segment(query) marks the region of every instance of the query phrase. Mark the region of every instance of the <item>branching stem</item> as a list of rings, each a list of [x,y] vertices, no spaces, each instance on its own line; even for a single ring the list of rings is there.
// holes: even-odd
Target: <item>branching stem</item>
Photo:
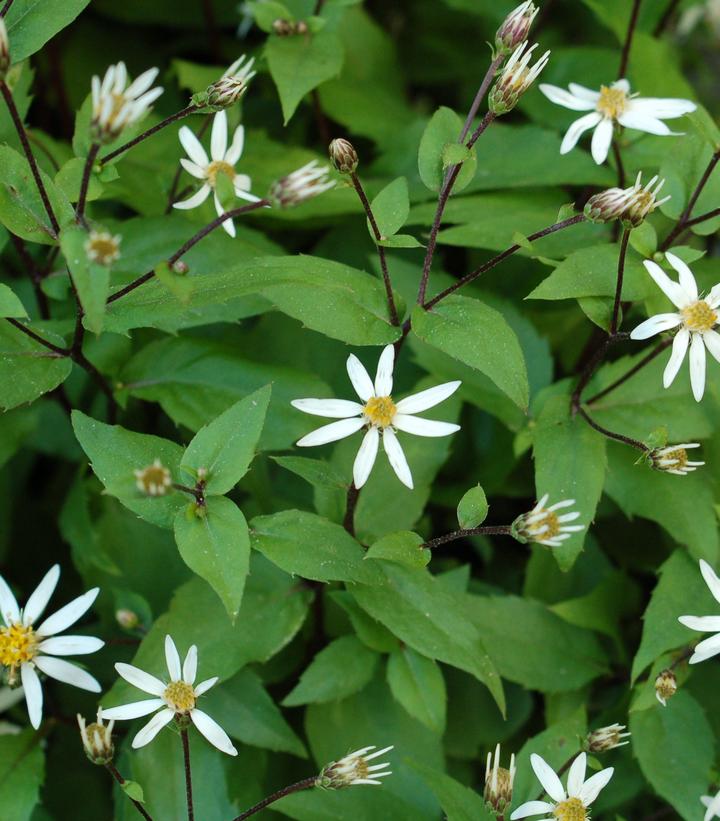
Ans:
[[[113,151],[101,158],[98,162],[102,165],[114,159],[136,145],[173,123],[199,110],[196,105],[192,104],[171,115]]]
[[[126,784],[126,780],[117,769],[112,762],[108,762],[105,766],[107,770],[112,776],[118,784],[122,787]],[[140,802],[128,796],[129,800],[133,803],[140,815],[148,821],[153,821],[153,819]]]

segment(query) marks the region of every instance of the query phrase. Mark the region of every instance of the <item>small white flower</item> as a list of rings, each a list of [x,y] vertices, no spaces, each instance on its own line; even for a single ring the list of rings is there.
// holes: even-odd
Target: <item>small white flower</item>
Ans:
[[[232,77],[246,84],[255,76],[257,72],[253,70],[255,62],[254,56],[248,59],[246,55],[241,55],[238,59],[233,62],[223,74],[222,77],[227,78]]]
[[[539,781],[553,803],[545,801],[530,801],[523,804],[514,811],[510,817],[511,821],[533,815],[543,814],[546,818],[550,816],[557,821],[586,821],[590,816],[588,809],[611,779],[615,768],[606,768],[585,780],[587,755],[583,752],[573,762],[568,773],[566,793],[558,776],[542,757],[536,754],[531,754],[531,765]]]
[[[630,85],[625,78],[595,91],[574,83],[569,83],[569,91],[550,84],[540,84],[540,91],[553,102],[571,110],[591,112],[571,124],[563,139],[560,150],[561,155],[567,153],[576,145],[585,130],[594,129],[591,145],[591,152],[596,164],[602,164],[607,158],[612,140],[614,125],[618,124],[625,127],[661,136],[674,134],[662,120],[676,118],[696,110],[696,105],[689,100],[672,98],[643,98],[630,94]]]
[[[165,657],[170,680],[167,684],[152,675],[129,664],[117,663],[115,669],[121,677],[153,698],[103,710],[102,714],[106,718],[116,720],[128,720],[142,717],[159,710],[156,714],[134,737],[131,747],[139,748],[151,742],[162,728],[176,717],[189,717],[199,732],[216,748],[229,755],[237,755],[237,751],[223,729],[208,715],[196,707],[197,700],[219,680],[217,676],[203,681],[195,685],[198,663],[197,647],[193,644],[188,651],[182,667],[178,651],[170,635],[165,637]]]
[[[562,500],[548,507],[546,505],[550,494],[545,494],[531,511],[518,517],[512,525],[513,535],[523,542],[535,542],[546,546],[557,547],[573,533],[585,530],[585,525],[574,525],[568,524],[580,517],[580,513],[576,511],[561,514],[555,513],[558,510],[575,505],[575,499]]]
[[[682,443],[654,449],[650,454],[649,458],[654,469],[677,475],[684,476],[691,472],[695,471],[697,467],[705,465],[705,461],[689,461],[688,457],[687,450],[700,447],[700,443]]]
[[[643,322],[631,332],[631,339],[643,340],[662,332],[681,326],[674,338],[671,355],[663,375],[664,388],[668,388],[674,380],[681,366],[689,346],[690,375],[693,394],[698,403],[703,398],[705,387],[706,361],[705,347],[716,360],[720,362],[720,335],[714,328],[719,320],[717,308],[720,304],[720,284],[714,286],[706,297],[700,298],[696,281],[690,269],[679,257],[667,251],[665,257],[679,275],[679,282],[672,281],[656,262],[648,260],[644,261],[645,268],[659,287],[680,311],[658,314]]]
[[[678,687],[676,677],[672,669],[665,669],[658,674],[654,684],[657,701],[665,708],[667,705],[667,700],[676,694]]]
[[[82,715],[77,714],[77,718],[84,750],[89,760],[98,765],[104,765],[112,760],[114,755],[114,747],[112,736],[115,721],[110,721],[107,725],[103,724],[103,716],[102,709],[98,709],[96,721],[88,725]]]
[[[608,189],[592,196],[586,205],[584,211],[585,216],[590,220],[596,222],[605,222],[615,219],[621,219],[632,227],[638,227],[648,215],[670,199],[670,194],[658,201],[657,196],[666,181],[656,175],[643,187],[642,182],[642,172],[639,172],[633,185],[625,189],[615,188]]]
[[[376,460],[380,437],[392,468],[402,483],[409,488],[413,488],[412,475],[402,448],[397,438],[396,431],[427,437],[443,437],[459,430],[459,425],[442,421],[429,420],[413,415],[433,407],[452,395],[460,387],[461,381],[454,381],[430,388],[405,398],[396,403],[391,396],[393,387],[394,345],[386,345],[380,357],[374,383],[358,358],[351,354],[347,361],[347,371],[353,386],[362,403],[346,400],[313,398],[293,400],[291,404],[305,413],[342,420],[324,426],[301,438],[296,444],[302,447],[315,446],[337,441],[352,435],[363,428],[367,429],[353,466],[354,485],[359,489],[366,483]]]
[[[179,139],[190,159],[182,158],[180,162],[184,169],[194,177],[204,182],[198,191],[186,200],[174,203],[173,207],[179,209],[191,209],[203,204],[212,191],[215,191],[219,174],[224,174],[229,180],[237,197],[250,202],[257,202],[261,199],[249,193],[251,181],[249,176],[236,173],[234,166],[241,157],[244,145],[244,128],[241,124],[235,131],[231,145],[228,148],[228,123],[225,111],[221,111],[214,115],[211,136],[211,160],[191,129],[186,126],[181,127],[179,131]],[[232,238],[237,234],[232,218],[223,221],[223,228]],[[218,217],[225,212],[216,192],[213,199]]]
[[[75,599],[35,626],[46,607],[57,585],[60,574],[60,565],[54,565],[46,574],[21,610],[10,588],[0,575],[0,608],[4,626],[0,627],[0,663],[4,668],[8,683],[12,686],[20,679],[23,687],[30,721],[35,730],[39,727],[42,718],[43,694],[38,670],[49,677],[91,692],[101,692],[101,687],[95,678],[81,668],[58,657],[91,654],[104,647],[104,640],[87,636],[57,635],[71,626],[87,612],[99,594],[99,588],[93,588]]]
[[[495,747],[494,760],[492,752],[487,754],[486,771],[483,796],[486,804],[496,812],[503,815],[510,806],[512,802],[514,779],[516,773],[515,758],[514,754],[511,755],[509,769],[500,767],[500,743]]]
[[[98,76],[93,76],[91,83],[93,108],[92,127],[95,138],[102,142],[109,142],[115,139],[124,128],[140,120],[147,112],[152,104],[163,92],[162,87],[150,88],[158,74],[158,68],[148,69],[126,87],[127,71],[124,62],[108,67],[102,82]]]
[[[550,51],[546,51],[536,62],[533,66],[529,67],[536,44],[527,49],[527,41],[518,46],[508,60],[495,84],[489,93],[489,109],[497,115],[501,115],[513,109],[522,95],[526,92],[548,63]]]
[[[706,808],[706,812],[703,821],[710,821],[716,817],[720,818],[720,791],[714,797],[710,796],[701,796],[700,800]]]
[[[292,207],[317,196],[335,187],[335,181],[328,179],[329,168],[325,166],[320,166],[317,160],[313,160],[285,177],[277,181],[271,186],[270,197],[277,206],[283,208]]]
[[[136,482],[136,486],[139,491],[150,496],[160,496],[165,495],[167,491],[172,485],[172,477],[169,469],[164,466],[160,460],[156,458],[152,464],[140,469],[135,469],[134,474]]]
[[[394,749],[392,745],[379,750],[374,746],[369,746],[353,752],[336,762],[332,762],[324,767],[317,780],[317,785],[327,789],[338,789],[355,785],[381,785],[382,783],[379,779],[391,775],[392,771],[388,770],[389,764],[385,763],[369,765],[368,762]],[[376,751],[369,754],[372,749]]]
[[[89,260],[104,266],[110,266],[120,258],[120,245],[122,238],[120,235],[113,235],[109,232],[91,230],[84,245],[84,249]]]
[[[679,617],[680,623],[693,630],[716,633],[715,635],[703,640],[696,646],[693,654],[689,661],[690,664],[696,664],[706,660],[720,653],[720,615],[699,617],[688,615]],[[702,575],[711,593],[717,602],[720,603],[720,579],[708,563],[701,559],[699,563]]]

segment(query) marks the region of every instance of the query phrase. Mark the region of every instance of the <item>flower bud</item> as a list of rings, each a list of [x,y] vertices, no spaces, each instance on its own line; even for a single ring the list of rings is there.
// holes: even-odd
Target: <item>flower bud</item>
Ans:
[[[596,223],[606,223],[622,217],[634,197],[634,189],[610,188],[590,197],[584,208],[584,216],[590,221]]]
[[[98,232],[93,230],[89,234],[88,238],[84,245],[85,252],[89,261],[108,267],[120,258],[120,243],[122,239],[120,235],[113,235],[105,231]]]
[[[114,754],[114,745],[112,739],[112,731],[115,723],[111,720],[106,726],[102,721],[102,711],[98,709],[97,721],[86,726],[84,718],[78,713],[77,717],[83,746],[88,759],[93,763],[99,765],[106,765],[112,761]]]
[[[339,789],[354,785],[379,785],[383,782],[378,780],[393,773],[389,770],[384,771],[389,767],[388,763],[369,765],[369,761],[380,756],[393,749],[392,745],[377,751],[373,745],[356,751],[335,762],[329,763],[321,772],[316,781],[316,785],[326,789]],[[376,751],[369,754],[372,749]]]
[[[136,479],[136,487],[143,493],[149,496],[161,496],[165,494],[172,484],[171,472],[163,465],[159,459],[155,459],[151,465],[139,470],[134,470],[134,474]]]
[[[131,610],[124,608],[116,610],[115,619],[119,626],[126,630],[134,630],[140,623],[140,619],[137,613]]]
[[[648,458],[653,468],[667,473],[684,476],[691,472],[695,471],[699,466],[703,466],[706,463],[702,461],[689,461],[687,450],[690,449],[700,447],[699,443],[682,443],[684,444],[671,445],[653,449],[649,454]]]
[[[318,161],[314,160],[285,177],[275,182],[270,189],[269,198],[276,207],[285,208],[295,206],[324,192],[334,187],[335,182],[326,178],[329,170],[326,166],[318,166]]]
[[[235,104],[242,96],[247,89],[247,85],[241,78],[233,76],[228,76],[221,78],[206,89],[206,105],[216,111],[227,108]]]
[[[178,260],[171,266],[174,273],[178,275],[186,275],[190,269],[188,264],[182,260]]]
[[[498,116],[507,113],[513,109],[522,95],[527,91],[548,62],[550,52],[546,51],[530,69],[528,67],[537,43],[526,50],[528,43],[524,41],[512,54],[491,91],[489,97],[489,107],[491,112]]]
[[[4,18],[0,17],[0,81],[4,81],[10,68],[11,64],[9,45],[9,40]]]
[[[291,22],[282,18],[278,18],[273,22],[272,27],[274,33],[279,36],[289,36],[295,33],[295,25]]]
[[[538,9],[531,0],[526,0],[512,11],[508,15],[496,33],[495,44],[498,53],[511,52],[519,45],[526,40],[535,17],[538,13]]]
[[[583,746],[586,751],[592,753],[598,753],[605,752],[629,743],[629,742],[621,740],[628,737],[632,734],[621,732],[626,729],[625,725],[615,724],[600,728],[588,734]]]
[[[488,753],[487,759],[484,792],[484,799],[488,808],[492,813],[504,816],[505,812],[509,809],[512,802],[513,786],[516,769],[514,755],[511,755],[509,770],[499,766],[500,756],[500,745],[498,744],[495,749],[494,762],[492,753]]]
[[[339,138],[333,140],[329,146],[329,155],[334,168],[340,173],[345,174],[351,174],[355,172],[358,166],[359,161],[357,153],[353,145],[347,140]]]
[[[655,683],[656,699],[665,707],[667,703],[667,699],[671,698],[677,691],[677,680],[674,672],[670,669],[665,669],[656,678]]]

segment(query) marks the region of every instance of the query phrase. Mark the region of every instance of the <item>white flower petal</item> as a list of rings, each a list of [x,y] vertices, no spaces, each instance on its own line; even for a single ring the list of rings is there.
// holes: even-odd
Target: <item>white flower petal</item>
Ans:
[[[125,91],[125,95],[129,97],[136,98],[140,96],[149,89],[160,71],[154,67],[147,70],[140,75],[129,85]]]
[[[686,354],[690,339],[690,332],[683,328],[676,335],[673,342],[671,355],[663,374],[663,382],[665,389],[671,385],[678,373]]]
[[[667,136],[673,134],[672,130],[661,120],[642,111],[638,110],[628,110],[618,116],[618,122],[625,127],[660,136]]]
[[[241,125],[236,128],[233,138],[232,144],[225,154],[224,161],[233,166],[238,162],[242,154],[244,146],[244,138],[245,136],[244,127]]]
[[[590,777],[584,784],[579,796],[583,802],[587,807],[596,799],[600,792],[607,784],[611,779],[614,772],[614,767],[604,769]]]
[[[587,130],[595,127],[602,119],[602,115],[597,112],[593,112],[580,118],[572,123],[564,136],[560,148],[560,153],[565,154],[574,148],[580,138]]]
[[[183,157],[179,160],[181,165],[189,174],[198,179],[205,179],[206,175],[205,169],[190,160]]]
[[[414,414],[422,412],[431,408],[442,402],[454,393],[462,385],[461,381],[453,381],[426,389],[418,393],[406,397],[398,402],[396,406],[397,412],[403,414]]]
[[[211,157],[213,161],[223,161],[227,148],[227,116],[225,111],[221,110],[220,112],[216,113],[213,120],[211,136]]]
[[[198,659],[198,650],[196,645],[192,645],[189,649],[183,664],[182,675],[184,682],[191,685],[194,684],[197,675]]]
[[[531,765],[538,779],[548,795],[557,803],[566,799],[565,791],[560,780],[554,771],[540,755],[533,753],[531,756]]]
[[[688,615],[678,617],[679,622],[690,629],[705,632],[720,632],[720,616],[702,616],[700,617]]]
[[[360,415],[363,411],[363,405],[353,401],[337,399],[322,399],[309,398],[294,400],[291,402],[292,406],[303,412],[317,416],[342,419]]]
[[[20,621],[20,610],[16,599],[5,579],[0,575],[0,611],[7,626]]]
[[[706,300],[710,306],[710,307],[714,309],[720,306],[720,284],[716,284],[710,291],[706,298]]]
[[[612,83],[611,87],[623,91],[626,95],[630,95],[630,84],[628,80],[624,78],[622,78]]]
[[[585,95],[579,96],[555,85],[542,83],[538,87],[541,92],[552,102],[572,110],[579,111],[589,111],[595,108],[596,102],[592,100],[587,99]]]
[[[246,191],[236,187],[235,192],[236,196],[246,201],[253,203],[260,202],[262,198],[256,196]]]
[[[534,800],[523,803],[515,810],[510,817],[511,821],[542,813],[551,813],[555,807],[547,802]]]
[[[204,184],[197,192],[187,199],[173,204],[173,208],[184,210],[188,210],[197,207],[203,203],[204,203],[211,191],[210,185]]]
[[[41,637],[45,637],[59,633],[71,626],[81,618],[93,604],[99,592],[99,588],[95,587],[73,600],[42,622],[36,629],[36,633]]]
[[[412,434],[425,437],[442,437],[454,433],[460,429],[460,425],[455,424],[442,421],[430,420],[410,415],[397,413],[393,419],[393,426],[399,430]]]
[[[393,387],[393,372],[395,353],[394,346],[389,343],[383,350],[379,359],[374,385],[375,396],[382,397],[391,395]]]
[[[702,575],[711,593],[718,603],[720,603],[720,579],[708,562],[702,559],[699,562]]]
[[[26,626],[34,624],[41,615],[48,603],[57,585],[60,574],[60,567],[57,563],[49,570],[29,598],[23,610],[23,624]]]
[[[119,662],[115,664],[115,668],[120,676],[134,686],[143,691],[155,696],[162,696],[167,686],[161,680],[138,668],[128,664]]]
[[[301,447],[306,447],[317,446],[340,440],[352,435],[363,427],[365,423],[363,418],[352,418],[350,419],[344,419],[321,427],[301,438],[296,444]]]
[[[643,263],[646,269],[658,286],[666,295],[671,300],[675,306],[681,309],[687,306],[692,300],[688,299],[682,287],[677,283],[671,280],[661,267],[651,260],[645,260]]]
[[[42,718],[43,696],[40,680],[32,664],[30,663],[25,663],[21,665],[21,680],[24,692],[30,722],[34,729],[38,729]]]
[[[367,371],[358,358],[352,353],[348,358],[346,366],[349,377],[354,388],[358,396],[363,402],[367,402],[374,394],[374,386]]]
[[[179,130],[178,134],[180,141],[188,156],[193,162],[202,167],[207,167],[210,161],[202,145],[190,128],[186,126],[182,126]]]
[[[190,714],[190,718],[200,733],[215,747],[226,754],[234,756],[238,754],[236,749],[226,733],[215,720],[199,709],[193,709]]]
[[[176,645],[170,636],[166,635],[164,643],[165,658],[168,671],[171,681],[181,681],[181,664],[179,654]]]
[[[83,669],[60,658],[49,656],[37,656],[34,661],[36,667],[48,676],[57,680],[91,692],[99,693],[102,689],[98,681],[91,675]]]
[[[99,638],[87,636],[56,636],[44,640],[38,645],[38,649],[45,654],[62,656],[73,655],[83,655],[96,652],[104,646],[105,642]]]
[[[591,141],[591,153],[596,164],[603,164],[607,158],[613,138],[613,124],[611,119],[602,119],[595,129]]]
[[[383,433],[383,445],[391,466],[400,481],[409,489],[413,489],[413,482],[411,472],[403,450],[394,432],[391,428],[386,428]]]
[[[143,717],[165,706],[164,700],[160,698],[153,698],[130,703],[124,705],[108,708],[103,708],[102,713],[104,719],[115,720],[130,720]]]
[[[674,328],[682,323],[682,317],[676,313],[662,313],[654,316],[643,322],[631,331],[631,338],[635,340],[644,340],[664,331]]]
[[[205,693],[219,681],[219,677],[217,676],[205,680],[201,682],[194,688],[196,697],[198,697]]]
[[[690,346],[689,358],[690,374],[692,390],[695,400],[699,403],[703,398],[705,387],[706,361],[706,354],[702,334],[697,333],[693,333]]]
[[[699,293],[696,280],[689,266],[681,259],[670,252],[666,252],[665,256],[668,262],[679,275],[679,284],[684,291],[688,302],[693,302],[697,301],[699,297]]]
[[[167,725],[174,717],[173,710],[167,709],[158,713],[134,736],[132,743],[132,747],[136,749],[146,745],[152,741],[161,729]]]
[[[720,363],[720,334],[712,329],[703,333],[703,340],[710,354]]]
[[[695,648],[695,653],[693,659],[691,659],[690,663],[697,663],[720,653],[720,634],[716,634],[699,642]]]
[[[353,478],[356,489],[360,489],[367,481],[374,465],[377,455],[379,443],[379,433],[377,428],[373,426],[367,432],[364,437],[355,459],[353,467]]]
[[[567,783],[567,789],[568,797],[580,797],[580,792],[583,786],[586,771],[587,757],[584,752],[578,755],[573,761],[568,774]]]
[[[592,90],[586,87],[576,83],[569,83],[568,86],[569,90],[573,96],[582,100],[586,100],[595,106],[600,97],[600,92]]]
[[[673,119],[696,110],[696,104],[689,100],[674,98],[648,98],[643,97],[631,99],[628,104],[629,111],[638,111],[660,119]]]

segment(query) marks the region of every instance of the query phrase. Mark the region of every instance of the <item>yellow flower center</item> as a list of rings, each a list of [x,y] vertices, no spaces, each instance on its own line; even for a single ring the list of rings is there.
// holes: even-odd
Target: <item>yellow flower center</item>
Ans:
[[[707,331],[713,328],[718,321],[718,313],[712,309],[705,300],[699,300],[682,309],[681,314],[682,314],[685,327],[690,331],[701,332]]]
[[[217,183],[217,178],[218,174],[225,174],[232,183],[236,175],[234,167],[229,163],[222,161],[212,161],[206,171],[206,176],[211,187],[215,188]]]
[[[579,798],[574,797],[562,802],[555,807],[552,814],[560,821],[586,821],[588,817],[585,806]]]
[[[613,119],[617,119],[626,110],[628,98],[626,93],[622,89],[605,86],[601,86],[600,96],[596,105],[597,111],[601,113],[606,117]]]
[[[686,449],[680,448],[663,454],[662,459],[664,461],[671,462],[673,463],[666,466],[673,469],[681,469],[687,466],[688,462],[688,455]]]
[[[119,245],[113,236],[105,234],[92,236],[85,245],[86,254],[90,260],[106,266],[117,260],[120,256],[119,251]]]
[[[557,514],[553,511],[541,510],[542,517],[528,525],[527,530],[530,536],[540,538],[544,540],[554,538],[559,535],[561,526]]]
[[[24,626],[18,622],[6,627],[0,628],[0,664],[8,668],[8,684],[13,685],[17,679],[17,669],[24,663],[31,661],[37,653],[38,643],[32,626]]]
[[[163,698],[171,709],[180,714],[187,714],[195,707],[196,699],[194,688],[189,684],[182,681],[176,681],[169,683],[163,694]]]
[[[364,415],[369,422],[376,427],[385,428],[391,425],[397,411],[396,406],[390,396],[384,397],[372,397],[366,404],[363,411]]]
[[[167,489],[172,483],[170,471],[157,459],[153,464],[135,472],[136,484],[139,490],[151,496],[165,495]]]

